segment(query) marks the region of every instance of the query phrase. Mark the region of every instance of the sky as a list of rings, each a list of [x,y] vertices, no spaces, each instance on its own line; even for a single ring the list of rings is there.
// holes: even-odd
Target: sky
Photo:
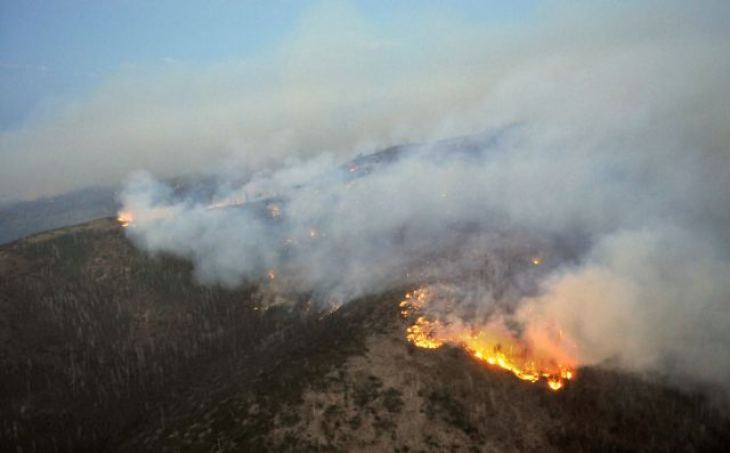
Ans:
[[[322,7],[322,2],[302,1],[267,1],[259,0],[237,1],[216,0],[207,2],[189,1],[170,1],[112,0],[103,2],[80,0],[51,1],[26,0],[0,2],[0,130],[16,129],[36,110],[91,90],[121,68],[181,63],[209,64],[251,57],[277,46],[300,27],[304,16],[313,9]],[[526,20],[534,8],[533,1],[451,1],[448,10],[472,21],[483,23]],[[342,3],[347,7],[355,9],[367,22],[381,23],[427,12],[436,4],[412,0],[399,2],[379,1],[359,1]]]
[[[529,1],[505,2],[462,1],[458,2],[284,1],[141,2],[132,0],[101,2],[2,2],[0,9],[0,202],[5,203],[56,195],[90,186],[119,186],[134,170],[147,170],[162,178],[213,171],[221,165],[251,172],[284,159],[328,151],[343,155],[403,142],[433,138],[451,115],[471,108],[483,98],[484,86],[506,66],[510,51],[532,32],[533,23],[552,8]]]
[[[279,166],[288,159],[307,159],[326,151],[343,158],[406,142],[420,142],[476,133],[529,118],[514,118],[514,107],[493,108],[495,95],[526,79],[524,90],[552,90],[556,74],[601,64],[614,54],[652,48],[681,53],[690,48],[720,56],[727,53],[725,33],[730,4],[717,0],[694,2],[647,0],[632,2],[605,0],[578,2],[567,0],[522,1],[382,2],[349,0],[212,2],[135,1],[79,2],[0,2],[0,204],[31,200],[93,186],[119,187],[134,171],[144,170],[164,179],[185,175],[228,172],[241,175]],[[646,60],[619,70],[629,75],[652,61]],[[715,78],[717,67],[696,76]],[[541,109],[535,104],[527,116]]]

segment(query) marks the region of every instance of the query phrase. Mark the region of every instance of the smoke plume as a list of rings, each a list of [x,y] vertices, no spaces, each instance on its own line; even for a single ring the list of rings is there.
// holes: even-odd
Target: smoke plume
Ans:
[[[437,46],[443,67],[431,66],[413,43],[410,67],[386,40],[374,41],[365,28],[356,28],[348,49],[309,36],[283,52],[297,79],[248,97],[244,108],[225,91],[198,90],[224,106],[200,116],[162,96],[152,129],[144,109],[134,111],[118,137],[136,130],[135,152],[144,153],[150,148],[180,149],[131,161],[152,171],[131,176],[120,199],[134,220],[128,234],[143,250],[173,254],[192,260],[199,281],[234,286],[246,281],[273,278],[285,289],[312,292],[317,299],[344,302],[358,295],[424,282],[457,285],[458,300],[448,308],[461,316],[488,316],[496,310],[528,329],[542,319],[555,320],[577,344],[582,364],[613,363],[630,370],[662,372],[722,384],[730,383],[730,231],[729,36],[719,17],[729,17],[723,3],[672,4],[648,2],[639,5],[570,9],[562,2],[543,12],[535,29],[484,34],[468,27]],[[238,140],[249,140],[245,149],[214,174],[215,186],[205,194],[175,190],[158,179],[174,172],[221,161],[227,154],[221,150]],[[343,65],[315,67],[312,73],[295,71],[313,48],[343,56]],[[102,109],[110,92],[103,92],[75,113],[77,120]],[[135,93],[162,83],[116,81],[114,92]],[[415,143],[369,157],[351,157],[407,141]],[[220,67],[204,76],[219,81],[217,72],[229,73],[230,67]],[[46,128],[32,143],[54,140]],[[190,78],[172,79],[171,93]],[[530,257],[539,257],[540,266],[529,266]],[[267,88],[266,76],[253,85]],[[485,50],[481,53],[462,50],[460,46]]]

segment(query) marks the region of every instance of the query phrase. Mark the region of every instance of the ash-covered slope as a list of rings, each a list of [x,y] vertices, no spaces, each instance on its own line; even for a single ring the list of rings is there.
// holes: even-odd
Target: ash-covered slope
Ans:
[[[421,350],[406,342],[397,304],[407,289],[363,297],[329,314],[316,308],[307,294],[280,296],[276,280],[256,282],[234,291],[194,284],[189,263],[165,257],[150,258],[133,249],[114,220],[103,219],[76,227],[53,231],[0,247],[0,450],[21,451],[224,451],[284,450],[427,451],[461,450],[632,451],[718,450],[730,443],[730,423],[725,414],[700,395],[682,393],[654,380],[597,369],[581,369],[577,379],[560,392],[516,380],[511,374],[489,370],[456,349]]]

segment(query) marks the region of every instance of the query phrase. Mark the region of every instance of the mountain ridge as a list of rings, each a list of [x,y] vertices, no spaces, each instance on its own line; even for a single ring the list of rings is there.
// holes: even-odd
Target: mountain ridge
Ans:
[[[580,368],[577,379],[560,392],[517,380],[511,374],[486,368],[456,348],[419,349],[406,341],[398,303],[408,288],[367,295],[332,311],[318,306],[309,294],[278,294],[275,281],[250,282],[237,289],[198,285],[194,280],[190,263],[168,256],[149,257],[134,248],[114,219],[108,218],[43,233],[0,246],[0,339],[3,375],[0,396],[0,449],[31,451],[222,451],[259,450],[298,451],[367,451],[386,449],[397,451],[557,451],[716,450],[730,442],[730,424],[726,413],[701,393],[680,391],[651,376],[640,377],[601,368]]]

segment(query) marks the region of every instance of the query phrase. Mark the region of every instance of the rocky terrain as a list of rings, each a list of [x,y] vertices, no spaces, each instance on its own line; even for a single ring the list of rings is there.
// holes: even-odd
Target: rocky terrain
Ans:
[[[632,376],[608,369],[578,369],[578,377],[560,392],[517,380],[510,374],[486,368],[455,348],[418,349],[406,341],[397,303],[411,287],[367,296],[332,311],[319,308],[307,294],[281,296],[274,280],[252,282],[234,290],[195,284],[189,263],[167,256],[150,257],[134,249],[115,220],[109,218],[32,236],[0,247],[0,451],[18,451],[477,451],[720,451],[730,444],[730,421],[725,410],[702,393],[676,389],[654,376]]]

